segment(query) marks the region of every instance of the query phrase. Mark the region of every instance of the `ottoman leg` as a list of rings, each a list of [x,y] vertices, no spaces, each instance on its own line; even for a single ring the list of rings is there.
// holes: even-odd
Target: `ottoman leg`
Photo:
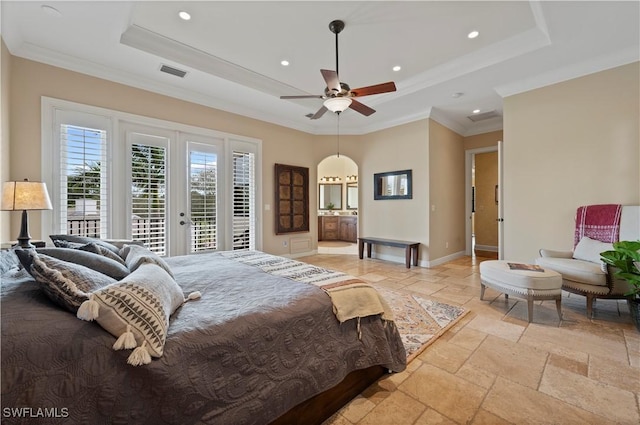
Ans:
[[[530,293],[527,297],[528,317],[528,322],[531,323],[533,318],[533,297]]]
[[[556,299],[556,306],[558,314],[559,319],[562,320],[561,302],[561,296],[557,298]]]
[[[480,299],[481,300],[483,300],[484,293],[485,291],[485,287],[484,283],[481,282]]]

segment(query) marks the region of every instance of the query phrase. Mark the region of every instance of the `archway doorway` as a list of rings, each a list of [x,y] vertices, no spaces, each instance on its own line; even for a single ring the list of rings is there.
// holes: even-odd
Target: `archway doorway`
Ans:
[[[344,155],[332,155],[322,160],[317,167],[318,201],[318,254],[342,254],[357,255],[358,216],[359,210],[358,165],[350,158]]]

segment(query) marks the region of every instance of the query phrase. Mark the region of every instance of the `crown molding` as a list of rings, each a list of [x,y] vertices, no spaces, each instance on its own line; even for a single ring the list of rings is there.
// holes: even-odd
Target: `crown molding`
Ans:
[[[640,61],[640,52],[635,48],[627,48],[578,63],[534,76],[530,78],[498,86],[493,89],[503,98],[547,86],[613,68],[635,62]]]

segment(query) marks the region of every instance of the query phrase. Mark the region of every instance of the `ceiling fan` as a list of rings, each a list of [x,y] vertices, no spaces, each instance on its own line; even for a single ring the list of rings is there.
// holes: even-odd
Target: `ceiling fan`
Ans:
[[[314,114],[309,119],[318,119],[329,110],[338,114],[348,108],[350,108],[366,116],[373,114],[376,111],[353,98],[358,97],[397,91],[394,82],[389,82],[355,89],[351,89],[349,85],[339,80],[338,45],[338,34],[345,28],[345,23],[340,20],[334,20],[329,25],[330,31],[335,34],[336,52],[336,71],[321,69],[321,73],[327,85],[323,95],[313,95],[281,96],[280,99],[292,99],[315,98],[325,99],[323,106]]]

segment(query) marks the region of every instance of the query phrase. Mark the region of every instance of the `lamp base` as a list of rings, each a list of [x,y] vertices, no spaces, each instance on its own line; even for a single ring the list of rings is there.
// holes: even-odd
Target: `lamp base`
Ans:
[[[29,242],[31,238],[28,231],[28,220],[27,211],[23,209],[22,215],[21,228],[20,233],[17,239],[18,243],[17,245],[23,249],[32,249],[36,247]]]

